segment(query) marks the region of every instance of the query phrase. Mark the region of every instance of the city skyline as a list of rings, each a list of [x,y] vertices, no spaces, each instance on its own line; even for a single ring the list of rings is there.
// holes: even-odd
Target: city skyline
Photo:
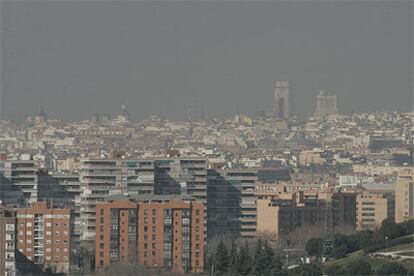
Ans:
[[[122,104],[126,104],[133,120],[141,120],[155,114],[174,120],[187,120],[191,108],[193,119],[218,117],[241,112],[250,114],[273,107],[273,88],[276,81],[289,80],[294,88],[296,114],[302,117],[312,115],[315,109],[317,92],[322,89],[333,95],[337,95],[339,113],[374,111],[408,111],[412,109],[413,74],[413,46],[412,1],[384,2],[322,2],[218,3],[214,2],[157,4],[145,2],[95,3],[70,3],[26,2],[14,3],[5,0],[1,4],[1,96],[0,111],[1,119],[20,121],[39,112],[42,105],[51,118],[70,120],[86,119],[97,113],[115,115]]]

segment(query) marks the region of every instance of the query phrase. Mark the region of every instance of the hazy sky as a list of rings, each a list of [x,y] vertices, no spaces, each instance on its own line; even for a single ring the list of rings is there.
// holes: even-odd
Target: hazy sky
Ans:
[[[34,1],[1,1],[1,114],[4,119],[19,120],[38,112],[42,104],[49,117],[72,120],[86,118],[95,113],[118,114],[124,102],[134,119],[144,119],[153,114],[163,115],[173,119],[187,118],[187,105],[192,104],[193,118],[200,118],[202,111],[209,117],[240,112],[253,113],[273,106],[273,86],[275,81],[286,79],[291,81],[296,113],[303,116],[313,113],[315,106],[315,96],[320,88],[337,95],[340,112],[384,110],[407,110],[411,107],[413,86],[413,1],[349,1],[345,2],[313,1],[269,2],[247,1],[243,2],[187,1],[174,2],[94,1]]]

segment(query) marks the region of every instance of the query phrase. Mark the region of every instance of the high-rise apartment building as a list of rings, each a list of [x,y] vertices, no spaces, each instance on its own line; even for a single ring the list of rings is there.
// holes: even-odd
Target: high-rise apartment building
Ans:
[[[0,160],[0,173],[12,183],[16,187],[23,192],[24,196],[24,200],[27,202],[36,202],[38,199],[38,189],[37,168],[33,160]]]
[[[366,192],[362,192],[357,194],[356,201],[356,207],[357,217],[356,215],[357,222],[356,226],[358,231],[365,230],[375,230],[381,227],[382,222],[387,218],[392,219],[394,218],[394,200],[393,196],[379,193]]]
[[[256,203],[255,186],[258,179],[257,173],[257,169],[231,169],[227,170],[215,170],[209,171],[208,192],[208,224],[207,229],[209,238],[222,234],[227,234],[249,238],[256,236]]]
[[[196,200],[204,205],[204,213],[206,217],[204,220],[207,224],[207,162],[205,158],[187,157],[189,158],[181,157],[170,157],[172,158],[157,159],[154,161],[155,165],[155,194],[166,195],[176,194],[179,195],[188,195],[194,197]],[[207,231],[207,225],[203,228]]]
[[[76,243],[80,240],[80,237],[83,230],[82,223],[80,215],[81,201],[81,190],[79,176],[78,174],[64,174],[62,175],[52,175],[52,177],[64,191],[65,202],[71,207],[72,212],[71,219],[72,241],[72,248],[74,248]]]
[[[329,115],[334,115],[338,113],[337,106],[337,99],[336,95],[327,95],[326,96],[325,91],[321,90],[318,95],[317,98],[317,103],[315,112],[314,116],[316,117],[323,118]]]
[[[289,117],[291,111],[290,92],[290,82],[288,81],[277,81],[274,90],[274,109],[276,117],[285,119]]]
[[[184,195],[186,194],[192,196],[205,205],[207,205],[207,163],[205,158],[188,158],[179,157],[175,158],[155,159],[155,194],[180,194]]]
[[[99,271],[111,265],[111,263],[133,261],[150,268],[161,268],[178,272],[202,272],[204,268],[204,206],[189,197],[183,197],[152,195],[144,195],[132,197],[127,197],[119,195],[108,198],[107,202],[97,204],[96,209],[96,267]]]
[[[82,190],[81,195],[81,204],[80,213],[83,229],[81,239],[93,241],[95,238],[95,207],[97,202],[103,202],[111,194],[127,194],[131,195],[150,194],[154,194],[154,162],[151,160],[126,160],[121,158],[121,159],[82,160],[81,161],[80,181]]]
[[[15,214],[9,211],[0,205],[0,275],[11,276],[16,275],[15,239],[15,225],[16,221]]]
[[[412,180],[404,179],[399,179],[395,184],[395,219],[396,223],[398,223],[414,218],[414,183]]]
[[[31,261],[35,264],[41,265],[45,269],[50,269],[55,272],[59,272],[68,273],[70,264],[71,240],[71,210],[68,208],[59,209],[50,207],[47,202],[34,202],[30,207],[17,210],[17,230],[16,235],[17,245],[17,249]]]

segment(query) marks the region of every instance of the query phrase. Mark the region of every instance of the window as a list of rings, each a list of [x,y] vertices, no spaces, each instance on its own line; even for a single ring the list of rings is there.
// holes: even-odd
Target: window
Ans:
[[[60,248],[56,248],[55,251],[56,253],[60,253]]]
[[[152,236],[152,240],[155,241],[156,239],[156,235],[154,233]]]
[[[32,227],[32,223],[31,222],[27,222],[26,226],[28,227]]]
[[[46,252],[51,252],[51,248],[46,248]]]
[[[27,239],[29,240],[26,240],[27,245],[28,244],[32,244],[32,240],[31,239]]]
[[[29,236],[32,235],[32,231],[27,231],[26,234],[27,235]]]
[[[103,216],[104,214],[104,210],[102,209],[100,209],[100,215]]]
[[[63,240],[63,244],[67,244],[68,242],[68,240]]]
[[[52,227],[52,223],[48,222],[46,223],[46,227]]]
[[[144,232],[147,232],[148,231],[148,227],[146,226],[144,226]]]
[[[15,230],[15,226],[12,224],[6,224],[6,231],[14,231]]]
[[[59,223],[55,223],[55,227],[59,227]]]
[[[46,244],[51,244],[53,242],[50,240],[46,240]]]
[[[46,235],[49,236],[52,234],[51,231],[46,231]]]
[[[55,244],[59,244],[61,242],[59,240],[55,240]]]

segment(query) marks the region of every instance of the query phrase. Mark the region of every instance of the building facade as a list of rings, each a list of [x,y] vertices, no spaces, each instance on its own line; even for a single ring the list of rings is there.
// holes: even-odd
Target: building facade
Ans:
[[[16,271],[15,240],[15,232],[16,234],[15,225],[16,221],[15,214],[7,210],[0,205],[0,275],[11,276],[16,275]]]
[[[325,219],[327,212],[331,212],[333,226],[335,231],[348,230],[346,228],[355,229],[356,219],[355,205],[356,195],[352,193],[309,193],[305,194],[302,190],[281,196],[275,195],[259,195],[257,201],[257,229],[258,233],[269,234],[274,235],[278,238],[282,236],[287,235],[297,229],[309,226],[316,225],[324,227]]]
[[[16,187],[23,192],[24,196],[24,201],[29,202],[36,202],[38,199],[38,189],[37,168],[33,160],[0,160],[0,173],[12,183]]]
[[[82,232],[81,239],[93,241],[95,238],[95,207],[98,202],[103,202],[111,194],[127,194],[131,195],[150,194],[154,194],[154,164],[152,160],[136,160],[114,159],[103,159],[101,160],[81,160],[80,185],[81,183],[81,200],[80,215],[82,223]]]
[[[368,230],[375,230],[381,227],[382,222],[387,218],[394,219],[394,198],[390,195],[388,196],[384,194],[373,193],[367,192],[362,192],[357,194],[356,200],[357,208],[356,206],[357,216],[357,231]]]
[[[252,238],[256,236],[256,215],[257,217],[255,187],[258,180],[257,169],[227,169],[225,170],[217,170],[209,172],[208,216],[208,225],[207,229],[209,238],[223,234],[229,234],[235,236],[239,236],[247,238]]]
[[[36,264],[43,266],[44,269],[49,269],[55,272],[59,272],[68,273],[70,264],[71,236],[71,210],[68,208],[59,209],[53,208],[45,202],[34,202],[30,207],[17,210],[17,233],[16,231],[17,248],[26,258]]]
[[[160,268],[180,272],[202,272],[204,268],[204,206],[193,198],[168,196],[145,196],[129,197],[115,196],[108,199],[108,202],[97,204],[96,221],[96,267],[98,271],[110,266],[112,263],[134,261],[149,268],[156,269]]]
[[[395,187],[395,219],[396,223],[398,223],[414,218],[414,184],[413,180],[401,179],[396,182]]]
[[[274,109],[276,117],[285,119],[289,118],[291,106],[290,99],[290,82],[288,81],[277,81],[274,90]]]
[[[316,117],[323,118],[330,115],[335,115],[338,113],[337,104],[337,99],[336,95],[327,95],[326,96],[325,91],[321,90],[318,95],[317,97],[317,101],[316,108],[314,116]]]

